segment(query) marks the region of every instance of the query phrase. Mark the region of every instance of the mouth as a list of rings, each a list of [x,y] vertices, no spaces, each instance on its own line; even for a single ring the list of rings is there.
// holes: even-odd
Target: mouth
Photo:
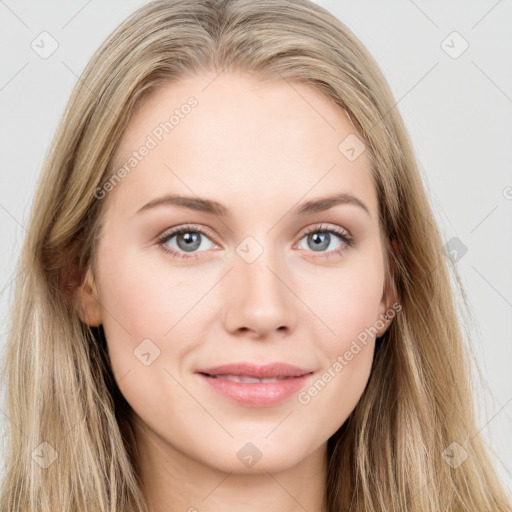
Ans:
[[[247,362],[236,362],[199,370],[197,373],[201,373],[213,377],[239,377],[259,379],[282,379],[298,377],[311,373],[313,371],[298,366],[282,362],[269,363],[264,365],[259,365],[255,363]]]
[[[250,384],[263,382],[265,383],[276,382],[296,377],[290,377],[276,378],[278,377],[270,378],[264,378],[252,377],[245,375],[213,375],[202,373],[202,375],[216,379],[222,379],[229,380],[235,382],[248,383]]]
[[[207,385],[223,397],[238,404],[251,407],[267,407],[278,404],[300,390],[313,373],[313,371],[285,363],[274,363],[261,366],[251,363],[239,362],[200,370],[196,372]]]

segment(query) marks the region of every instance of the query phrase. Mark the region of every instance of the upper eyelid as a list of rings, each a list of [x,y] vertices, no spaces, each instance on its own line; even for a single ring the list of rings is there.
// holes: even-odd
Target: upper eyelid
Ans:
[[[337,230],[345,231],[348,236],[352,236],[350,231],[346,228],[332,224],[324,223],[317,223],[303,229],[302,232],[303,235],[312,232],[324,230],[324,231]]]

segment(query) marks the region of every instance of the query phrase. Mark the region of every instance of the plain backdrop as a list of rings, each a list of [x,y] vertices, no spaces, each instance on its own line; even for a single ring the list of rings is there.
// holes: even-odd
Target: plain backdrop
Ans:
[[[399,0],[391,1],[322,0],[316,2],[330,11],[349,27],[375,57],[389,83],[413,141],[425,185],[445,241],[466,249],[458,252],[457,266],[472,306],[472,331],[476,360],[482,372],[484,383],[478,398],[479,429],[497,454],[496,466],[508,491],[512,495],[512,141],[512,0],[452,1]],[[42,2],[23,0],[0,0],[0,218],[2,249],[0,253],[0,303],[2,319],[0,350],[5,347],[8,313],[13,291],[12,282],[38,175],[58,122],[72,89],[85,65],[101,42],[126,16],[145,3],[141,0],[49,0]],[[0,405],[0,424],[8,422],[3,401]],[[51,51],[57,45],[51,56],[41,55],[42,51]]]

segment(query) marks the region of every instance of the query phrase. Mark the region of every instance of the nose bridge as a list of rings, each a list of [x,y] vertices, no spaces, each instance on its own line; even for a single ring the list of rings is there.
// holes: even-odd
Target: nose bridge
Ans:
[[[275,274],[279,275],[281,265],[275,263],[277,259],[267,250],[262,253],[254,262],[248,262],[239,256],[234,269],[240,279],[240,286],[246,290],[242,290],[244,296],[249,295],[254,299],[258,299],[262,296],[268,301],[274,300],[283,295],[283,283]]]
[[[237,247],[231,276],[229,300],[226,306],[226,327],[230,330],[249,329],[263,335],[282,327],[292,328],[295,323],[295,319],[293,294],[285,284],[287,280],[287,273],[283,258],[278,254],[274,248],[268,246],[270,237],[266,238],[266,245],[252,237],[247,237]]]

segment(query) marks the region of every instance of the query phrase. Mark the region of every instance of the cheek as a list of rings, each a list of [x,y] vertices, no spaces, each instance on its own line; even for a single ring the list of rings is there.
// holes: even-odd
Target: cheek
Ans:
[[[316,281],[321,284],[314,289],[305,290],[309,297],[309,304],[330,329],[331,333],[329,347],[338,350],[344,344],[357,337],[359,333],[373,326],[379,317],[383,292],[384,281],[383,268],[380,267],[379,262],[375,260],[366,264],[362,261],[343,269],[322,281]]]
[[[103,323],[113,372],[124,395],[134,407],[148,407],[157,388],[165,393],[176,386],[169,373],[180,372],[180,367],[188,361],[187,355],[200,345],[204,337],[201,319],[207,317],[209,302],[201,299],[213,285],[215,276],[205,275],[203,280],[192,267],[171,269],[166,263],[164,254],[155,264],[154,257],[150,258],[135,249],[117,250],[122,244],[117,242],[103,248],[100,272],[101,298],[103,309]],[[157,410],[162,404],[154,402],[154,406]],[[151,259],[153,264],[147,264]]]
[[[336,412],[333,424],[344,419],[356,405],[364,389],[370,374],[373,358],[375,337],[381,304],[384,281],[383,267],[375,257],[363,258],[354,264],[346,267],[330,279],[321,281],[314,294],[310,289],[306,302],[314,306],[316,315],[330,328],[326,332],[320,323],[316,331],[322,330],[322,336],[316,335],[319,350],[322,356],[322,370],[312,388],[307,390],[302,403],[312,403],[313,407],[318,407],[317,414],[322,414],[322,408],[329,404]]]
[[[130,336],[134,342],[139,338],[150,338],[161,339],[186,313],[208,289],[208,283],[192,274],[188,277],[189,268],[173,268],[165,263],[165,255],[155,255],[158,248],[152,248],[150,256],[139,249],[126,247],[126,243],[114,242],[109,247],[105,246],[103,252],[103,265],[101,271],[101,301],[106,311],[104,315],[105,324],[112,330],[124,332],[123,337]],[[117,249],[121,244],[127,248],[121,252]]]
[[[314,381],[297,396],[298,402],[312,416],[319,419],[317,426],[317,435],[327,437],[333,434],[346,420],[358,403],[369,379],[373,360],[375,341],[375,323],[379,316],[379,306],[382,296],[381,275],[376,271],[354,272],[341,275],[337,283],[324,286],[324,294],[318,292],[315,304],[318,308],[318,315],[333,332],[322,331],[322,336],[316,335],[318,349],[321,355],[322,367]]]

